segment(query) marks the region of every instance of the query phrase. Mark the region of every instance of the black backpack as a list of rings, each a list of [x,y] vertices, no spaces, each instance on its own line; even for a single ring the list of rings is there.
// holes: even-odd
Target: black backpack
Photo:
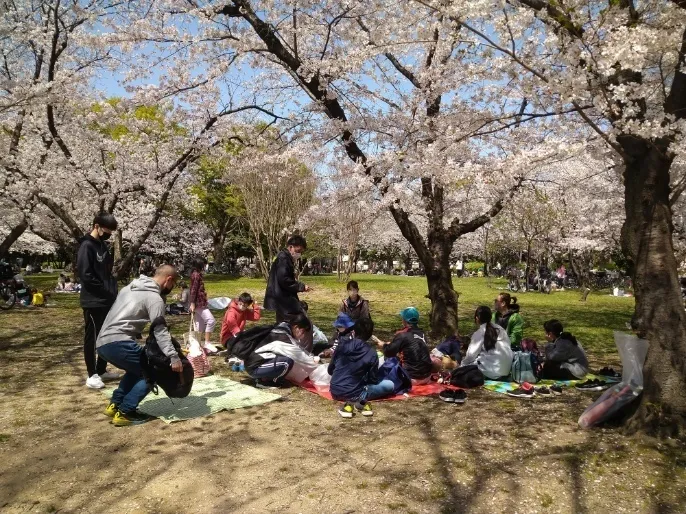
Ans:
[[[478,387],[484,385],[484,375],[479,369],[477,365],[469,365],[465,366],[462,366],[455,369],[451,372],[450,384],[457,387],[468,388]]]
[[[176,339],[172,338],[172,342],[183,366],[183,371],[179,373],[171,370],[171,359],[163,353],[156,341],[154,330],[158,325],[167,325],[164,317],[160,316],[151,323],[148,337],[145,344],[144,350],[141,355],[141,365],[147,382],[156,394],[156,386],[160,386],[169,398],[184,398],[190,393],[193,384],[194,374],[192,366],[186,357],[182,353],[180,345]]]
[[[13,267],[9,264],[3,261],[1,262],[0,263],[0,280],[8,280],[13,278],[14,276],[14,272]]]
[[[243,331],[227,340],[226,345],[227,353],[242,360],[248,360],[250,356],[269,335],[276,325],[259,325]]]

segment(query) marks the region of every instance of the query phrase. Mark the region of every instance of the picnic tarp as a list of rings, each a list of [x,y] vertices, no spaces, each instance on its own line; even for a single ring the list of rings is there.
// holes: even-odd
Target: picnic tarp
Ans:
[[[222,410],[230,410],[260,405],[279,399],[281,396],[243,384],[234,381],[217,375],[213,375],[196,379],[195,378],[191,392],[187,398],[168,398],[159,387],[159,396],[151,393],[140,403],[138,410],[148,415],[160,418],[166,423],[190,419],[213,414]],[[110,396],[115,389],[111,388],[103,391]]]
[[[403,400],[412,397],[435,395],[448,388],[457,389],[453,387],[448,387],[443,384],[439,384],[435,382],[430,382],[429,384],[412,386],[412,389],[407,394],[399,395],[381,399],[382,400]],[[308,379],[301,383],[296,384],[304,389],[320,396],[331,401],[332,398],[328,388],[318,390],[312,382]]]
[[[588,380],[596,379],[603,380],[612,385],[620,380],[611,377],[589,374],[582,379],[572,380],[542,380],[534,384],[536,387],[558,385],[564,388],[573,387],[578,383]],[[486,389],[493,392],[505,394],[518,388],[521,384],[514,382],[509,382],[489,380],[485,380],[484,387]]]

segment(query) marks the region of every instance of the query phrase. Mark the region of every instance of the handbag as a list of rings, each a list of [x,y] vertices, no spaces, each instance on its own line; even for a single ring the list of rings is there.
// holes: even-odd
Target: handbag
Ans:
[[[198,378],[203,377],[210,373],[211,369],[209,359],[201,346],[196,336],[194,329],[194,314],[191,317],[189,332],[184,335],[184,341],[186,344],[189,352],[187,356],[188,360],[193,368],[194,378]]]

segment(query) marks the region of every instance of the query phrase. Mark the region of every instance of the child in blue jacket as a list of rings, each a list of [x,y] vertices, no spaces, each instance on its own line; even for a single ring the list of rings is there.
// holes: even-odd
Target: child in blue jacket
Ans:
[[[367,417],[373,414],[369,401],[392,395],[394,388],[393,382],[389,380],[379,381],[377,374],[379,363],[376,351],[365,342],[371,337],[373,330],[373,321],[363,318],[356,321],[349,338],[342,338],[328,367],[328,372],[331,376],[330,390],[332,397],[336,400],[345,402],[338,412],[343,418],[351,418],[356,410]]]

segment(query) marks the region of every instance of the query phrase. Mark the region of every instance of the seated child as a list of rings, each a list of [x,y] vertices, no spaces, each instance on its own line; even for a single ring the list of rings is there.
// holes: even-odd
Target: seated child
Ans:
[[[63,291],[65,287],[66,280],[66,276],[62,273],[60,273],[57,284],[56,290],[59,291]]]
[[[244,329],[247,321],[258,321],[261,317],[260,307],[253,299],[249,293],[245,292],[238,297],[232,300],[227,309],[222,322],[220,337],[221,344],[225,347],[228,339],[236,335]]]
[[[432,363],[429,349],[426,343],[424,332],[418,327],[419,313],[415,307],[409,307],[399,312],[404,328],[397,332],[390,344],[380,341],[376,344],[382,348],[385,358],[398,356],[402,365],[412,380],[412,385],[417,385],[429,383],[432,370]]]
[[[452,334],[435,348],[431,352],[431,358],[433,365],[433,370],[436,372],[444,370],[450,370],[454,369],[458,366],[462,359],[460,350],[461,346],[461,342],[457,334]]]
[[[490,308],[485,306],[479,306],[475,313],[475,322],[480,328],[473,334],[465,356],[460,367],[476,365],[486,379],[501,380],[510,375],[513,357],[510,340],[504,328],[492,322],[492,313]]]
[[[557,320],[550,320],[544,323],[544,329],[546,333],[546,338],[549,342],[544,348],[545,359],[541,373],[541,379],[568,380],[582,379],[589,371],[589,366],[587,358],[583,349],[576,339],[571,333],[563,331],[563,325]]]
[[[45,306],[44,295],[35,288],[34,287],[31,291],[32,296],[31,305],[36,306]]]
[[[373,330],[373,322],[369,319],[358,319],[350,333],[351,337],[342,338],[328,368],[328,372],[331,376],[330,391],[333,399],[345,402],[338,412],[343,418],[351,418],[355,410],[366,416],[373,414],[369,401],[392,395],[394,388],[393,382],[389,380],[379,381],[377,375],[379,364],[378,356],[374,348],[365,342],[371,337]]]
[[[348,298],[344,299],[339,310],[342,313],[349,315],[351,319],[355,320],[363,318],[371,319],[368,301],[359,296],[359,287],[357,281],[349,281],[346,287],[348,294]]]
[[[64,290],[67,291],[75,291],[75,286],[73,282],[72,284],[70,277],[66,277],[65,280]]]

